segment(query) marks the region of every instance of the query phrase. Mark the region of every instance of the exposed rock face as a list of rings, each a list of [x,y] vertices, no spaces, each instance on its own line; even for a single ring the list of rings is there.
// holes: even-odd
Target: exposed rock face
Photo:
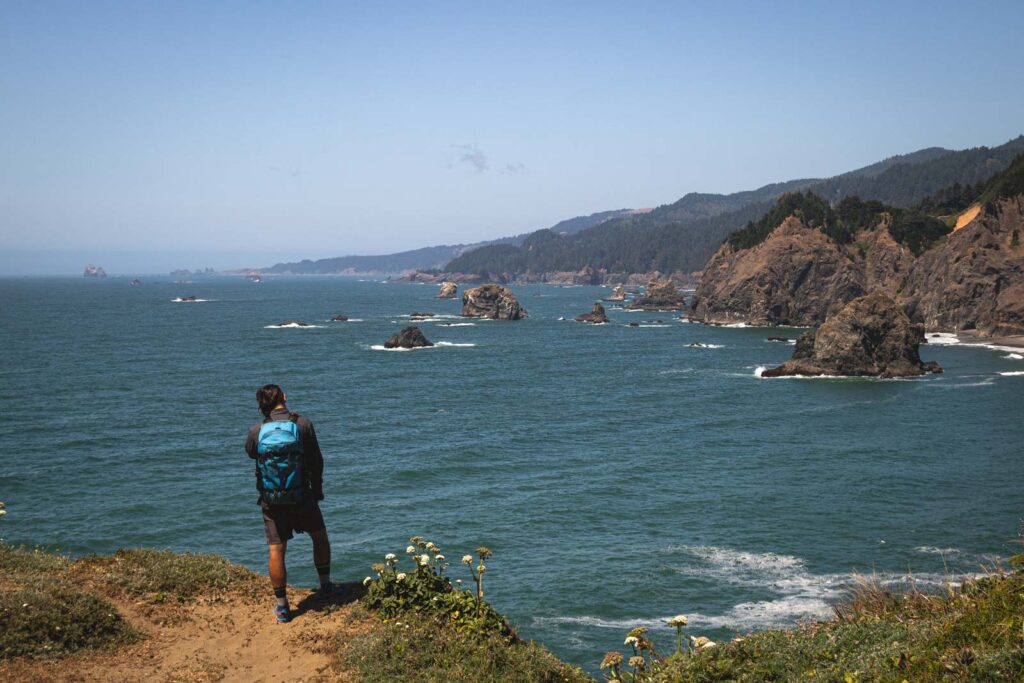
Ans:
[[[341,322],[347,321],[350,319],[346,316],[342,315],[334,315],[331,319],[332,321]]]
[[[384,343],[384,347],[388,349],[399,348],[408,348],[430,347],[435,345],[426,339],[419,327],[411,326],[405,328],[391,337]]]
[[[464,291],[462,300],[464,304],[460,316],[467,317],[486,318],[498,320],[517,320],[527,317],[528,313],[519,303],[510,289],[491,283]]]
[[[1000,201],[998,216],[983,211],[967,225],[951,234],[944,243],[922,254],[911,269],[901,292],[906,308],[915,318],[923,321],[927,329],[971,332],[983,336],[1024,335],[1024,196]]]
[[[834,375],[838,376],[911,377],[942,370],[936,363],[922,363],[919,354],[919,346],[924,340],[923,325],[913,323],[892,297],[880,290],[849,303],[817,329],[802,336],[797,342],[792,358],[779,367],[764,371],[762,377]]]
[[[409,318],[414,321],[428,319],[432,318],[436,315],[432,312],[420,312],[414,311],[409,314]]]
[[[456,298],[458,288],[455,282],[447,281],[441,283],[436,299],[452,299]]]
[[[685,301],[671,279],[661,280],[656,278],[649,281],[643,294],[638,296],[626,307],[633,310],[681,310],[686,308]]]
[[[107,277],[107,274],[102,267],[90,264],[85,267],[83,276],[89,278],[102,278]]]
[[[597,324],[606,323],[609,321],[605,313],[604,308],[600,302],[595,302],[593,309],[590,313],[581,314],[574,319],[577,321],[586,323]]]
[[[604,298],[605,301],[624,301],[626,298],[626,293],[625,288],[623,284],[617,284],[614,288],[612,293],[609,296]]]
[[[703,322],[722,324],[741,322],[758,325],[784,325],[813,326],[823,323],[826,317],[839,311],[845,304],[866,292],[864,273],[837,245],[819,230],[809,227],[799,218],[791,216],[775,229],[765,241],[752,248],[736,251],[727,241],[706,265],[702,281],[694,296],[692,318]]]

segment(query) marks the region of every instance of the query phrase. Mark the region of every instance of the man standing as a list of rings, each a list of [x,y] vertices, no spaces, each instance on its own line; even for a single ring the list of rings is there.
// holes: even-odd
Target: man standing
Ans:
[[[291,618],[286,589],[286,572],[285,557],[288,540],[296,533],[308,533],[313,543],[313,558],[323,593],[330,594],[333,588],[330,577],[330,545],[318,501],[323,499],[323,459],[312,423],[305,417],[287,410],[285,393],[277,384],[267,384],[256,391],[258,406],[265,419],[249,428],[246,443],[246,453],[256,461],[256,480],[269,554],[268,569],[276,600],[274,613],[279,623],[287,623]]]

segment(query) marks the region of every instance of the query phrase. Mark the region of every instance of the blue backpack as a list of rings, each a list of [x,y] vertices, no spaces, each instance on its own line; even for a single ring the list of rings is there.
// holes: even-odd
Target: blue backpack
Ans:
[[[257,474],[263,501],[270,506],[295,505],[301,503],[305,487],[305,478],[302,440],[296,420],[297,416],[293,415],[291,419],[284,421],[270,421],[263,424],[260,429],[257,442]]]

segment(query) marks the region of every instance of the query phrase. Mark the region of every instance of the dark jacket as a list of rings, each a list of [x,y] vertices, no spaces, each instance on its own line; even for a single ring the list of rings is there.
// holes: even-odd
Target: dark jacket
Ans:
[[[310,500],[315,501],[323,500],[323,457],[317,439],[313,425],[308,418],[291,412],[286,409],[276,409],[271,413],[270,417],[252,426],[248,432],[245,447],[246,451],[250,458],[255,460],[258,455],[257,451],[259,431],[263,424],[272,420],[289,420],[294,414],[302,441],[307,490],[312,494]],[[257,490],[260,490],[259,477],[257,472]],[[262,494],[258,502],[262,503]]]

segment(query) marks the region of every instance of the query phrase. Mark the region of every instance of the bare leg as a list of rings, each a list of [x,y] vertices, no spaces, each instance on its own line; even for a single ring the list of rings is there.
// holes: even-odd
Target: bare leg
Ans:
[[[277,589],[286,587],[287,577],[285,560],[287,541],[281,543],[268,545],[269,554],[268,567],[271,583],[273,588]]]
[[[313,558],[315,566],[320,567],[329,566],[331,561],[331,549],[326,529],[319,531],[309,533],[313,544]]]

